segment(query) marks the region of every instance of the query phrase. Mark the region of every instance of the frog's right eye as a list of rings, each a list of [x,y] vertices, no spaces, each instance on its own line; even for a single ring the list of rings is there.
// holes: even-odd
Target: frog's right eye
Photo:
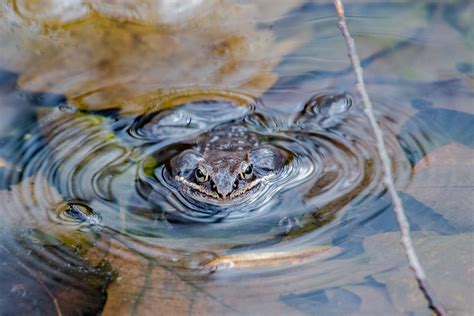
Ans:
[[[198,167],[195,171],[195,176],[198,182],[202,183],[208,180],[209,176],[207,172],[203,169]]]

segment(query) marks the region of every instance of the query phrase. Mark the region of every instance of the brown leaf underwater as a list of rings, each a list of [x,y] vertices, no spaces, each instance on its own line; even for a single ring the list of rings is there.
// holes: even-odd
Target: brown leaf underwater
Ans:
[[[467,229],[474,225],[473,205],[474,201],[474,150],[466,146],[458,144],[448,144],[428,154],[414,166],[414,173],[413,178],[409,186],[403,190],[430,207],[435,211],[443,216],[451,223],[462,229]]]
[[[21,73],[18,85],[23,89],[37,91],[48,91],[63,94],[80,109],[97,110],[119,107],[130,100],[134,105],[127,109],[127,113],[140,114],[148,110],[132,100],[150,93],[160,94],[175,90],[198,89],[220,89],[248,93],[258,96],[274,84],[278,77],[273,69],[284,56],[302,44],[308,38],[304,32],[289,39],[276,41],[273,32],[267,28],[258,28],[258,21],[269,23],[279,18],[303,2],[297,1],[279,1],[277,5],[270,1],[242,4],[229,1],[195,2],[200,4],[186,16],[185,12],[181,13],[182,20],[170,19],[165,14],[175,15],[174,7],[166,8],[166,1],[142,1],[130,3],[121,1],[74,1],[62,6],[56,1],[17,1],[5,1],[0,15],[6,28],[10,28],[14,34],[0,34],[0,38],[4,37],[5,49],[12,45],[18,46],[18,38],[22,38],[20,53],[6,55],[7,60],[3,62]],[[21,28],[12,27],[19,19],[23,22]],[[61,14],[75,9],[73,16]],[[130,16],[129,12],[136,12],[137,16]],[[65,16],[67,20],[56,19]],[[17,39],[9,43],[12,37]],[[48,11],[46,7],[55,8]]]
[[[433,233],[413,233],[414,246],[427,273],[427,277],[436,293],[437,297],[450,315],[471,315],[474,311],[472,301],[474,290],[474,233],[468,233],[449,236],[443,236]],[[366,238],[364,242],[364,248],[369,258],[369,264],[376,264],[385,265],[385,270],[373,275],[376,280],[386,285],[390,299],[399,312],[403,314],[413,312],[423,314],[428,312],[425,299],[420,291],[411,271],[408,266],[402,249],[399,243],[400,233],[383,233]]]

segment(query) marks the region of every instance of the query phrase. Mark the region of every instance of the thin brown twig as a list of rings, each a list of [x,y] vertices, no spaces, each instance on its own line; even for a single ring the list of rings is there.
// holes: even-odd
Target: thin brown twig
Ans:
[[[364,107],[364,112],[368,118],[376,139],[378,153],[381,159],[384,173],[384,181],[393,202],[394,208],[401,234],[401,243],[405,251],[410,267],[413,271],[420,289],[423,293],[428,302],[429,306],[437,315],[443,316],[447,314],[444,309],[436,299],[429,287],[424,270],[418,258],[410,236],[410,227],[400,198],[396,190],[393,178],[390,159],[387,152],[383,138],[383,134],[378,124],[372,109],[372,105],[366,89],[363,77],[363,70],[361,66],[359,57],[356,50],[355,43],[349,32],[346,22],[343,4],[338,0],[333,0],[338,19],[338,26],[344,38],[348,50],[348,54],[352,64],[356,77],[357,82],[356,86],[357,90],[361,96]]]

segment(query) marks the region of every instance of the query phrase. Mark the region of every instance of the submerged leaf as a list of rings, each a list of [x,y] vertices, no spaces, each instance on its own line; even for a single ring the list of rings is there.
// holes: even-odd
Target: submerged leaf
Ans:
[[[341,252],[341,249],[337,247],[325,246],[307,248],[305,249],[281,252],[266,252],[240,253],[232,254],[219,257],[205,264],[204,267],[212,271],[235,268],[250,268],[281,267],[293,265],[302,264],[308,261],[321,260],[335,256]]]
[[[474,166],[474,150],[466,146],[454,143],[451,143],[435,150],[425,156],[421,160],[417,162],[413,169],[414,174],[418,174],[431,168],[435,168],[443,166],[449,166],[453,167],[460,166]]]
[[[277,78],[274,68],[283,57],[305,41],[307,29],[287,40],[276,40],[270,27],[262,27],[259,22],[271,23],[303,3],[299,1],[280,1],[278,5],[268,1],[257,4],[226,1],[194,1],[187,6],[165,1],[116,2],[92,1],[74,1],[68,5],[77,7],[72,14],[60,14],[56,11],[69,12],[71,8],[66,5],[53,5],[58,1],[41,1],[39,6],[37,1],[21,0],[19,6],[4,3],[3,24],[14,33],[0,31],[0,36],[6,49],[13,45],[21,47],[21,58],[17,62],[13,50],[3,57],[8,65],[16,65],[15,70],[21,72],[19,86],[24,90],[49,91],[63,94],[80,109],[97,110],[116,108],[128,100],[136,105],[132,113],[139,114],[147,110],[135,102],[137,97],[158,91],[180,90],[200,88],[224,89],[259,95],[275,83]],[[169,14],[176,17],[176,10],[182,10],[178,18],[169,19]],[[17,29],[13,27],[17,22],[23,27]],[[68,19],[62,22],[58,17]],[[46,11],[48,5],[53,8]]]
[[[435,211],[439,213],[451,223],[464,230],[468,230],[474,226],[474,218],[472,214],[472,205],[474,201],[473,189],[474,185],[472,179],[474,179],[474,151],[466,146],[455,144],[449,144],[435,150],[427,155],[415,165],[413,178],[410,184],[404,191],[410,194],[420,201],[429,206]]]
[[[107,300],[102,315],[153,315],[160,314],[185,315],[194,314],[198,315],[211,314],[223,314],[232,309],[194,284],[189,272],[181,271],[176,267],[163,265],[158,261],[144,258],[113,239],[110,246],[109,251],[105,259],[114,267],[117,277],[107,290]]]
[[[474,293],[473,247],[474,241],[474,233],[469,233],[450,236],[441,236],[431,233],[413,233],[414,246],[424,267],[431,286],[437,297],[448,313],[459,315],[472,313],[472,293]],[[370,259],[370,264],[386,264],[385,271],[372,275],[377,281],[386,284],[389,295],[393,303],[400,313],[408,313],[413,312],[426,313],[428,309],[426,300],[420,290],[412,272],[407,265],[405,255],[399,243],[400,233],[385,233],[368,237],[364,242],[364,247]]]

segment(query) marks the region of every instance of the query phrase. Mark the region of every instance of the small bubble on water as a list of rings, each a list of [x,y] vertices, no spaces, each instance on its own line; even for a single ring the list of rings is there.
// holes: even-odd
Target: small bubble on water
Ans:
[[[12,286],[10,290],[10,293],[19,297],[25,297],[27,294],[28,293],[26,287],[22,284],[16,284]]]
[[[69,222],[86,223],[90,225],[95,225],[100,223],[101,219],[100,215],[93,211],[93,209],[81,202],[67,202],[58,206],[57,212],[59,217],[63,220]]]

